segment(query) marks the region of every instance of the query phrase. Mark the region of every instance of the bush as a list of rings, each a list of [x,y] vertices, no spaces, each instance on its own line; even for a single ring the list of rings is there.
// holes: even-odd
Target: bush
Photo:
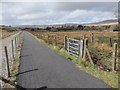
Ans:
[[[116,26],[113,30],[114,31],[120,31],[120,25]]]

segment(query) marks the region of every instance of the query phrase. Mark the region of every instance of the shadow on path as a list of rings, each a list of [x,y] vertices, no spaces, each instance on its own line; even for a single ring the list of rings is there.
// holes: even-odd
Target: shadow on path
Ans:
[[[21,74],[28,73],[29,72],[39,70],[37,68],[35,69],[29,70],[22,72],[19,73],[14,76],[17,76]]]

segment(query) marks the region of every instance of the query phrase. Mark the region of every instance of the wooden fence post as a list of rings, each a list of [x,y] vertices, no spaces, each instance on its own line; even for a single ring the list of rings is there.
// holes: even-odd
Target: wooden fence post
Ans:
[[[83,46],[82,51],[82,59],[84,55],[84,45],[85,39],[85,35],[82,36],[83,41],[83,45],[82,48]]]
[[[84,40],[83,38],[83,42],[82,46],[83,44],[82,49],[82,59],[84,55]]]
[[[112,40],[110,36],[109,41],[110,41],[110,45],[112,48]]]
[[[13,40],[11,40],[12,50],[12,57],[14,60],[14,49]]]
[[[94,65],[94,63],[92,59],[89,51],[87,47],[86,50],[86,52],[90,61],[91,64]]]
[[[56,34],[54,37],[55,47],[57,45]]]
[[[8,53],[6,45],[4,48],[5,50],[6,62],[7,62],[6,65],[7,65],[8,77],[10,77],[10,73],[9,62]]]
[[[42,34],[40,35],[41,37],[42,40]]]
[[[17,47],[19,47],[19,34],[17,37]]]
[[[16,37],[15,38],[15,46],[17,49],[17,44]]]
[[[90,38],[91,44],[93,42],[94,38],[94,34],[92,33],[90,34]]]
[[[18,47],[18,36],[16,36],[17,40],[17,49]]]
[[[70,44],[70,40],[71,39],[67,38],[66,45],[66,49],[68,53],[68,56],[70,51],[69,49],[71,48],[69,48]]]
[[[83,60],[85,60],[86,55],[86,51],[87,43],[88,39],[86,39],[88,38],[84,39],[84,43],[83,52]]]
[[[18,35],[18,47],[19,45],[20,40],[19,42],[20,37],[19,36],[20,32]]]
[[[54,44],[54,36],[52,34],[51,38],[51,42],[53,46]]]
[[[83,48],[84,40],[81,40],[80,38],[79,45],[79,53],[80,55],[78,56],[83,57]]]
[[[18,37],[16,35],[16,47],[18,47]]]
[[[85,39],[85,35],[83,35],[82,39],[84,40]]]
[[[64,49],[67,50],[67,36],[64,36]]]
[[[117,64],[116,66],[117,62],[116,64],[117,58],[117,43],[114,43],[113,51],[112,64],[112,70],[116,70],[116,68]]]
[[[88,38],[86,38],[86,48],[88,48]]]
[[[86,49],[85,47],[86,56],[87,54],[91,64],[94,65],[94,63],[91,57],[88,47],[88,39],[86,39]]]
[[[94,63],[91,57],[90,53],[88,49],[88,39],[87,37],[84,41],[84,45],[83,49],[84,47],[83,52],[83,60],[87,61],[86,60],[86,56],[87,54],[90,61],[91,64],[94,65]]]
[[[50,42],[49,43],[50,38],[49,40],[50,36],[48,35],[46,36],[48,37],[47,40],[48,45]]]

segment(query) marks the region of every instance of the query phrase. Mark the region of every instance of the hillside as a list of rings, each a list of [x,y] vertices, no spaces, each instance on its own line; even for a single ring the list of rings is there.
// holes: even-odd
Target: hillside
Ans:
[[[82,24],[82,25],[91,26],[97,26],[110,25],[117,25],[118,24],[118,20],[116,19],[112,19],[110,20],[106,20],[98,22],[86,24]]]

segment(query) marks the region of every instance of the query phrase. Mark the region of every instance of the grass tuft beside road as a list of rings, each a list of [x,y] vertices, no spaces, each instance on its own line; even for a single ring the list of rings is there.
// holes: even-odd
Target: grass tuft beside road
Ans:
[[[53,50],[54,50],[60,54],[61,55],[62,55],[70,60],[74,63],[77,64],[78,67],[83,70],[98,78],[99,79],[103,80],[103,81],[109,85],[114,88],[118,88],[118,72],[109,72],[97,69],[97,67],[95,66],[89,66],[85,63],[87,62],[84,62],[81,58],[77,58],[68,54],[64,49],[59,49],[59,47],[55,46],[57,47],[53,46],[48,46]]]
[[[16,51],[15,59],[13,64],[11,68],[11,77],[16,77],[16,74],[18,74],[18,70],[20,58],[19,59],[20,56],[21,44],[20,45]]]

